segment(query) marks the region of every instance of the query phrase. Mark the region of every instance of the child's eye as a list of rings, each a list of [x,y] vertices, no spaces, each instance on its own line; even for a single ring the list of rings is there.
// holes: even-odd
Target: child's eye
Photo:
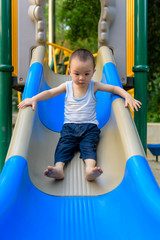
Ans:
[[[76,76],[79,76],[79,73],[75,73]]]
[[[88,73],[84,74],[87,76],[90,74]]]

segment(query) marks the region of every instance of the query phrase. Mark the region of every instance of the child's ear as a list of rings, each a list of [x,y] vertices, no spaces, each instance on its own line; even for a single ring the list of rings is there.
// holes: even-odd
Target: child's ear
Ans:
[[[70,72],[70,68],[68,68],[68,71],[70,75],[71,70]]]

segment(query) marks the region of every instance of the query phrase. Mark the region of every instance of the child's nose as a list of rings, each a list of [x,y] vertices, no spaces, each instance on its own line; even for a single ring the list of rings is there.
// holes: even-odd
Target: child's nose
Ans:
[[[79,79],[82,80],[84,79],[84,76],[82,75],[80,75]]]

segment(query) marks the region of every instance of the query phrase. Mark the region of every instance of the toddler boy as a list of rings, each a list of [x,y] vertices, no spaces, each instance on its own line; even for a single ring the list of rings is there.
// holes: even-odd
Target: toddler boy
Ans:
[[[37,102],[51,98],[63,93],[66,92],[65,103],[65,116],[63,128],[61,134],[55,153],[55,166],[50,166],[44,171],[44,175],[51,178],[60,179],[64,178],[64,165],[73,158],[75,151],[80,150],[81,155],[80,157],[84,160],[86,171],[86,179],[89,181],[93,181],[103,173],[102,169],[96,165],[97,161],[96,147],[99,140],[100,129],[97,127],[98,123],[96,116],[96,103],[97,101],[95,95],[97,91],[104,91],[113,93],[125,98],[125,107],[130,106],[132,110],[136,109],[136,112],[141,107],[141,103],[133,98],[123,89],[119,87],[92,81],[92,77],[95,71],[95,63],[94,58],[90,51],[83,49],[78,49],[72,53],[70,60],[69,71],[72,81],[65,82],[59,86],[38,94],[31,98],[26,99],[18,105],[19,108],[23,108],[30,105],[34,111],[37,103]]]

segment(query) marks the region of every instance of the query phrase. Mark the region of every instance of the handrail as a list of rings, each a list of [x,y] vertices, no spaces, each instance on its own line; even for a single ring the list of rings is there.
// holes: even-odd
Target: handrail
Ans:
[[[53,54],[54,66],[54,72],[57,73],[58,72],[57,69],[57,62],[56,58],[55,49],[57,48],[61,50],[63,50],[63,53],[65,50],[68,54],[69,52],[69,59],[73,51],[69,49],[54,43],[51,43],[47,42],[47,46],[48,45],[52,46],[53,50]],[[65,65],[67,65],[66,71],[66,75],[68,75],[69,61],[65,61],[64,64]]]
[[[73,50],[71,50],[67,48],[54,43],[47,42],[48,47],[49,46],[52,46],[53,50],[53,54],[54,66],[54,72],[57,73],[58,73],[57,68],[56,52],[56,49],[59,49],[63,51],[63,52],[67,52],[68,54],[69,59],[65,61],[64,60],[64,64],[63,62],[64,66],[67,66],[66,71],[66,73],[64,74],[68,75],[69,62],[71,54],[73,53]],[[97,57],[97,53],[95,53],[93,55],[95,59]],[[66,55],[66,53],[63,54]]]
[[[58,48],[62,50],[68,51],[70,53],[74,52],[73,51],[69,49],[54,43],[51,43],[47,42],[47,45],[50,45],[54,47]]]

